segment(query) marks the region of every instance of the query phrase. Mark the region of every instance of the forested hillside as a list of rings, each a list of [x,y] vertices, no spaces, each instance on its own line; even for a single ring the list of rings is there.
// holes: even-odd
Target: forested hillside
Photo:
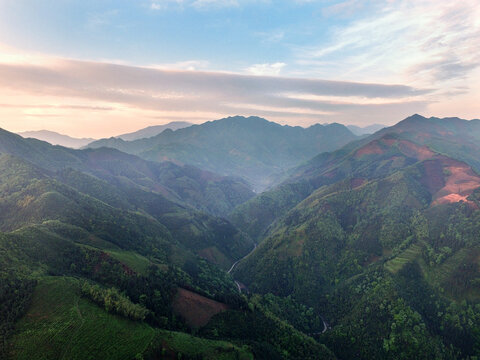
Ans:
[[[308,128],[284,126],[256,117],[246,117],[236,116],[192,126],[174,131],[167,130],[154,137],[128,142],[114,138],[99,140],[89,144],[89,148],[110,147],[154,161],[162,161],[169,160],[192,165],[221,174],[240,177],[249,182],[258,192],[277,182],[289,168],[296,166],[321,152],[335,150],[357,138],[345,126],[338,124],[321,125],[317,124]]]
[[[190,166],[177,165],[170,162],[155,163],[143,160],[135,156],[126,154],[113,149],[75,150],[59,146],[53,146],[45,142],[34,139],[24,139],[19,136],[0,129],[0,153],[10,154],[28,161],[46,170],[53,172],[63,172],[70,169],[78,170],[104,180],[114,185],[144,190],[160,194],[169,199],[215,215],[225,216],[236,206],[255,195],[248,185],[242,180],[222,176]]]
[[[218,359],[289,358],[297,359],[336,358],[327,348],[293,327],[279,314],[274,314],[240,294],[232,277],[224,271],[235,261],[251,251],[254,242],[227,220],[196,210],[204,208],[211,213],[223,213],[253,195],[245,184],[188,166],[150,163],[130,155],[107,149],[76,151],[2,132],[0,162],[0,291],[2,302],[0,336],[0,353],[2,358],[23,359],[94,358],[103,357],[115,359],[198,358]],[[295,308],[292,317],[301,316],[301,308]],[[252,327],[257,327],[256,333],[249,333]],[[204,326],[217,322],[213,328]],[[220,201],[227,205],[217,207]]]
[[[321,155],[292,172],[292,176],[282,185],[253,199],[237,208],[232,218],[261,242],[254,253],[236,267],[234,274],[254,292],[288,296],[314,309],[323,316],[332,329],[318,336],[340,358],[381,359],[442,358],[449,359],[476,357],[480,350],[480,291],[479,244],[480,224],[480,177],[469,164],[446,155],[455,149],[447,139],[442,145],[437,137],[436,144],[446,149],[443,154],[413,137],[398,130],[402,122],[390,131],[383,130],[371,138],[334,153]],[[435,120],[429,120],[422,130],[429,134],[428,122],[436,124]],[[420,138],[432,139],[437,130],[434,126],[431,137],[426,135]]]
[[[415,116],[363,139],[357,140],[336,151],[323,153],[288,171],[282,183],[256,197],[243,180],[225,177],[188,165],[152,162],[109,148],[73,150],[4,132],[0,133],[0,262],[1,334],[0,353],[7,359],[111,358],[116,359],[354,359],[475,359],[480,353],[480,176],[475,168],[476,123],[457,119],[427,119]]]

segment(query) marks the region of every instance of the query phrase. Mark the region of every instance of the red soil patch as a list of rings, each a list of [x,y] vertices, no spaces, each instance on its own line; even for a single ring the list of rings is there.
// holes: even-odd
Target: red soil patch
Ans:
[[[431,138],[431,135],[428,133],[417,133],[415,137],[416,139],[417,140],[422,142],[426,141],[426,140]]]
[[[45,320],[49,319],[49,316],[45,315],[41,315],[40,313],[33,313],[29,314],[26,314],[26,317],[34,319],[35,321],[40,320]]]
[[[337,175],[336,174],[335,170],[329,172],[325,174],[324,173],[324,177],[329,178],[333,178]]]
[[[213,300],[207,298],[203,296],[188,290],[179,287],[176,295],[175,295],[173,303],[173,308],[176,313],[183,317],[188,325],[194,327],[201,327],[207,324],[211,317],[221,312],[225,311],[229,308],[226,304]]]
[[[415,158],[421,161],[431,158],[436,154],[432,151],[426,146],[421,146],[405,140],[401,140],[400,142],[399,140],[399,148],[402,152],[404,154],[409,157]]]
[[[215,251],[213,247],[208,247],[210,248],[205,248],[199,251],[198,254],[198,255],[207,260],[214,263],[217,263],[215,253]]]
[[[433,198],[434,200],[432,205],[438,204],[459,202],[460,201],[464,201],[474,205],[474,203],[466,199],[471,195],[475,189],[480,188],[480,176],[473,171],[467,164],[448,158],[442,157],[442,164],[446,178],[445,185],[434,194]]]
[[[397,143],[398,141],[399,140],[394,138],[388,137],[383,137],[382,140],[383,143],[388,146],[391,146]]]
[[[248,292],[248,289],[246,285],[238,281],[236,281],[236,283],[240,291],[240,292],[244,292],[244,291]]]
[[[168,197],[172,195],[170,191],[162,185],[157,183],[155,183],[152,188],[153,191],[164,196],[168,198]]]
[[[385,152],[379,144],[378,141],[373,141],[356,151],[355,156],[356,158],[360,158],[361,156],[375,154],[382,154]]]
[[[423,162],[423,165],[425,173],[421,180],[422,184],[427,187],[428,191],[433,195],[439,191],[439,190],[445,186],[445,175],[443,170],[443,166],[440,160],[436,159],[434,160],[428,160]]]
[[[385,153],[391,146],[397,145],[399,150],[406,156],[412,158],[422,161],[433,157],[436,154],[426,146],[421,146],[407,140],[400,140],[393,138],[387,136],[377,141],[373,141],[361,148],[355,153],[355,157],[358,158],[364,155],[377,154],[381,155]]]
[[[364,184],[365,183],[365,179],[361,178],[352,178],[350,182],[351,187],[354,189]]]
[[[212,173],[206,171],[202,171],[200,177],[202,180],[207,182],[210,181],[216,182],[217,181],[221,181],[221,176],[216,175]]]

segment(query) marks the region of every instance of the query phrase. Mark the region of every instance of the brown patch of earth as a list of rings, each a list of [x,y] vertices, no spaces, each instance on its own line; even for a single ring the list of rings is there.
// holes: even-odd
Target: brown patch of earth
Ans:
[[[469,165],[456,160],[443,157],[442,159],[443,171],[446,178],[445,185],[434,194],[433,198],[434,200],[431,205],[449,203],[453,203],[463,201],[475,205],[475,203],[466,199],[473,193],[473,191],[480,187],[480,176],[473,171]]]
[[[362,178],[352,178],[350,182],[351,187],[354,189],[364,184],[366,180]]]
[[[423,161],[424,175],[421,180],[422,184],[427,187],[428,191],[433,195],[439,191],[439,190],[445,186],[445,175],[443,169],[442,162],[438,159],[433,159],[431,160]]]
[[[416,139],[417,140],[421,142],[425,142],[427,140],[431,138],[431,134],[427,133],[417,133],[415,137]]]
[[[399,140],[393,137],[388,137],[388,135],[382,138],[382,142],[386,145],[390,147],[397,143],[398,141]]]
[[[355,158],[359,158],[365,155],[378,154],[382,154],[386,151],[380,146],[378,141],[373,141],[356,151],[355,155]]]
[[[426,160],[433,157],[436,154],[426,146],[422,146],[418,145],[406,140],[403,140],[399,141],[399,148],[406,156],[410,157],[415,158],[420,161]]]
[[[374,255],[370,255],[370,256],[365,262],[363,265],[366,266],[371,265],[369,264],[375,263],[381,259],[381,257],[379,256]]]
[[[127,265],[120,261],[116,260],[110,256],[111,255],[105,252],[101,252],[99,257],[99,261],[96,263],[93,271],[96,273],[100,272],[104,263],[105,262],[111,264],[115,263],[113,262],[118,262],[121,266],[125,274],[131,276],[135,275],[136,273],[134,270]]]
[[[201,327],[207,324],[213,316],[221,312],[228,310],[228,305],[208,298],[188,290],[179,287],[176,295],[174,296],[173,307],[174,312],[183,317],[188,325],[192,327]]]
[[[373,141],[361,148],[357,150],[354,156],[358,158],[364,155],[378,154],[379,155],[384,154],[391,146],[397,145],[399,150],[406,156],[412,158],[422,161],[433,157],[436,154],[426,146],[418,145],[410,141],[406,140],[400,140],[386,136],[386,137],[376,141]]]
[[[168,197],[172,195],[170,191],[162,185],[157,183],[155,183],[152,188],[153,191],[162,195],[166,197]]]

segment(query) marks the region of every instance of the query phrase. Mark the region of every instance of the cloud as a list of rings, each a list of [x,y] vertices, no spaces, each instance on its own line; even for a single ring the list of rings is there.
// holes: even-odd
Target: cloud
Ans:
[[[203,60],[188,60],[186,61],[182,61],[174,63],[158,64],[147,66],[150,68],[164,70],[186,70],[188,71],[203,70],[208,68],[210,64],[209,61]]]
[[[322,14],[327,17],[332,16],[336,16],[347,17],[352,16],[359,10],[364,8],[367,4],[367,2],[363,0],[362,1],[358,0],[346,0],[348,1],[343,1],[326,7],[322,9]]]
[[[185,3],[184,2],[183,0],[152,0],[150,4],[150,8],[153,10],[164,10],[168,9],[171,6],[181,6]]]
[[[279,75],[281,71],[286,65],[286,64],[281,62],[277,62],[275,63],[274,63],[255,64],[247,68],[246,71],[251,74],[256,75],[267,75],[274,76]]]
[[[247,3],[264,2],[262,1],[258,1],[250,0],[252,1],[240,0],[152,0],[149,7],[153,10],[166,10],[170,8],[182,8],[191,7],[197,10],[201,10],[238,7],[243,4]]]
[[[368,1],[369,11],[355,14],[355,19],[333,29],[330,33],[330,40],[316,46],[304,46],[295,48],[297,63],[305,73],[314,73],[320,76],[329,76],[329,74],[359,81],[382,81],[408,83],[423,87],[428,86],[439,86],[448,82],[457,82],[457,86],[479,65],[480,47],[480,6],[477,0],[466,0],[461,2],[421,0],[401,0],[397,1]],[[323,10],[330,15],[347,13],[360,6],[358,1],[350,0],[335,4]],[[361,2],[364,7],[367,2]]]
[[[385,114],[396,114],[395,120],[422,110],[429,104],[425,97],[431,90],[406,86],[282,77],[262,74],[277,73],[285,65],[281,63],[253,65],[250,70],[257,75],[247,75],[219,72],[192,71],[123,65],[99,62],[58,59],[28,62],[28,58],[20,63],[5,61],[0,61],[0,93],[3,103],[11,105],[0,110],[0,116],[16,125],[16,131],[26,130],[27,125],[19,128],[18,124],[33,124],[30,117],[58,117],[59,124],[61,119],[69,119],[70,128],[83,129],[77,136],[105,136],[104,130],[111,136],[111,128],[130,130],[141,126],[133,124],[132,119],[143,120],[142,125],[151,125],[144,120],[158,118],[191,120],[198,119],[209,120],[235,114],[263,116],[282,123],[309,125],[318,122],[333,121],[354,123],[375,121],[385,123]],[[64,125],[54,130],[72,133]],[[92,126],[100,129],[94,134],[88,131]],[[23,104],[30,104],[22,109]]]
[[[8,108],[28,109],[32,108],[33,109],[67,109],[82,110],[105,111],[109,111],[115,109],[112,107],[99,106],[79,105],[50,105],[40,104],[36,105],[30,104],[14,104],[0,103],[0,108],[5,108],[10,107]]]

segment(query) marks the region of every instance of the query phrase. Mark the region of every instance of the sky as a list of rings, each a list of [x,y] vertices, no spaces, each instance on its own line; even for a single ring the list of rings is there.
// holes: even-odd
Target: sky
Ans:
[[[279,0],[0,0],[0,127],[14,132],[47,129],[78,137],[108,137],[150,126],[180,120],[198,123],[233,115],[257,115],[282,124],[306,126],[316,123],[336,122],[364,126],[375,123],[391,125],[414,113],[439,117],[456,116],[467,119],[480,118],[480,0],[449,1],[439,0]]]

